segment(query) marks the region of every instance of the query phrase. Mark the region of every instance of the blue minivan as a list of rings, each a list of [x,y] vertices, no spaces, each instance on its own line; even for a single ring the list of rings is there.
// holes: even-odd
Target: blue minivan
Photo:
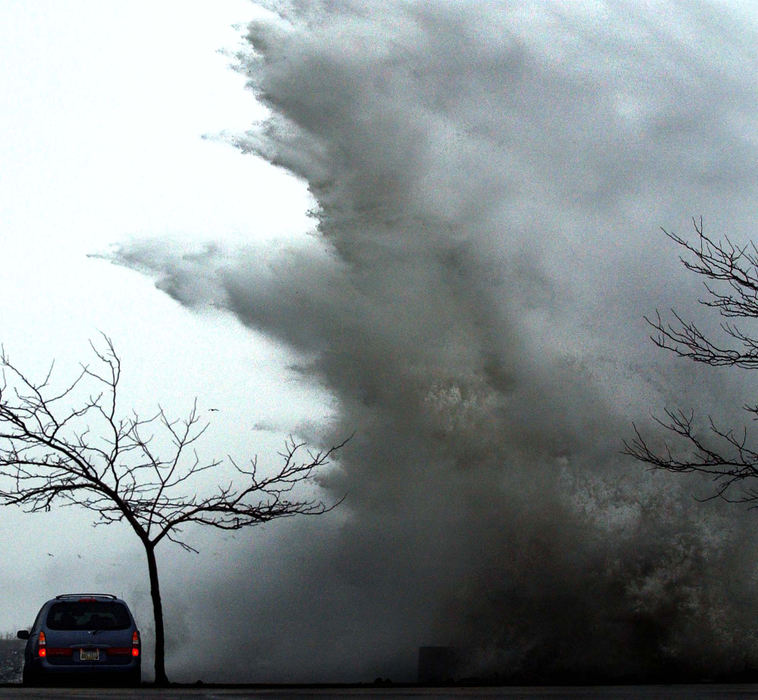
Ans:
[[[124,601],[111,594],[85,594],[61,594],[43,604],[31,629],[18,631],[18,638],[26,640],[23,674],[23,684],[35,685],[50,682],[89,682],[116,683],[120,685],[138,685],[141,681],[141,651],[140,634],[130,610]]]

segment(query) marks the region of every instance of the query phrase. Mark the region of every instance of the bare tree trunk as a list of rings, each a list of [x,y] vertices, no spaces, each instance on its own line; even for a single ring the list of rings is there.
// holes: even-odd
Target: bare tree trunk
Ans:
[[[154,544],[145,542],[145,548],[148,565],[151,597],[153,605],[155,632],[155,685],[168,685],[168,680],[165,669],[165,642],[162,605],[159,584],[158,572],[154,549]]]
[[[117,415],[117,393],[122,364],[109,338],[103,336],[103,349],[91,344],[96,359],[94,365],[82,364],[79,375],[60,395],[50,388],[51,369],[41,382],[33,382],[12,364],[0,345],[0,505],[22,506],[29,512],[47,512],[57,500],[95,512],[95,524],[106,524],[126,520],[142,543],[147,557],[155,630],[155,684],[166,686],[164,621],[155,548],[164,538],[190,551],[197,551],[180,538],[181,529],[192,522],[228,531],[259,525],[281,517],[324,514],[336,507],[341,501],[329,506],[320,501],[288,496],[296,486],[305,484],[347,441],[315,453],[290,437],[285,443],[281,468],[265,476],[258,474],[254,456],[244,467],[229,457],[229,463],[240,483],[224,483],[207,494],[190,493],[185,484],[201,473],[222,464],[221,460],[202,461],[193,448],[208,428],[195,401],[186,419],[171,419],[159,405],[158,412],[145,420],[133,411],[122,417]],[[168,458],[153,453],[152,435],[155,431],[170,439],[157,443],[172,446]],[[61,399],[67,397],[65,404],[79,396],[87,383],[89,398],[78,408],[62,408]]]

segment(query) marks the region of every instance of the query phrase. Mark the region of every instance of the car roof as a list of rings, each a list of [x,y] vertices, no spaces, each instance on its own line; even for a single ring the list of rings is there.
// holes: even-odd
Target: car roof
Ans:
[[[42,607],[50,607],[56,603],[65,602],[108,602],[108,601],[122,604],[129,608],[128,604],[122,599],[112,594],[104,593],[67,593],[60,594],[45,602]]]
[[[58,594],[53,600],[67,599],[71,598],[80,600],[85,599],[100,599],[119,600],[116,595],[104,593],[68,593],[66,594]]]

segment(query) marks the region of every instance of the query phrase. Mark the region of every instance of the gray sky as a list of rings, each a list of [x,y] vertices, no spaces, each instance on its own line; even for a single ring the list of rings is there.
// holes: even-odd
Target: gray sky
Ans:
[[[216,309],[192,315],[158,291],[147,278],[88,255],[107,253],[111,246],[137,237],[170,238],[181,251],[207,239],[226,241],[286,239],[310,226],[304,212],[312,203],[304,185],[260,160],[244,157],[218,135],[225,130],[242,130],[266,113],[244,87],[244,78],[229,68],[232,59],[219,51],[236,52],[242,31],[234,27],[261,12],[246,1],[209,3],[161,2],[0,2],[0,90],[4,96],[0,124],[3,295],[1,343],[20,366],[39,375],[55,357],[62,381],[73,374],[99,330],[111,335],[124,361],[123,406],[153,410],[158,399],[177,415],[185,412],[197,395],[203,408],[216,407],[213,433],[205,446],[208,457],[278,449],[285,434],[307,418],[327,412],[318,389],[306,395],[285,367],[296,356],[243,328]],[[7,509],[0,520],[3,563],[0,587],[13,593],[0,608],[0,630],[14,630],[29,624],[43,600],[61,591],[106,589],[136,598],[143,626],[149,622],[147,583],[141,554],[126,531],[106,527],[93,532],[88,519],[67,511],[33,518]],[[284,426],[284,432],[252,430],[255,425]],[[180,559],[189,576],[197,561]],[[173,585],[180,590],[187,582],[179,578]]]
[[[376,677],[412,678],[418,645],[452,644],[469,650],[470,673],[601,668],[612,674],[652,672],[667,654],[696,669],[707,652],[714,670],[734,670],[734,658],[758,658],[747,611],[754,607],[754,546],[745,537],[751,515],[692,501],[700,485],[652,475],[617,454],[633,420],[645,423],[651,409],[680,404],[731,417],[753,389],[752,378],[691,368],[652,349],[642,315],[672,305],[690,312],[698,285],[683,273],[660,225],[686,233],[691,216],[703,216],[708,228],[742,241],[752,235],[756,196],[756,16],[746,4],[675,2],[293,2],[267,4],[280,15],[257,12],[244,44],[244,69],[260,105],[215,48],[239,49],[240,35],[228,26],[253,19],[253,6],[224,2],[210,15],[178,3],[155,17],[145,5],[81,4],[79,14],[35,13],[16,3],[1,4],[15,30],[9,93],[29,96],[9,104],[2,148],[12,163],[5,228],[14,258],[4,341],[10,352],[35,364],[48,355],[75,360],[97,328],[109,332],[135,371],[125,398],[138,404],[159,395],[178,409],[194,395],[223,408],[208,449],[268,450],[289,428],[323,443],[356,431],[356,437],[322,485],[329,496],[349,496],[331,518],[273,527],[226,542],[203,532],[198,558],[167,552],[164,578],[175,626],[168,671],[217,678],[221,667],[238,680],[370,680]],[[80,529],[69,526],[33,555],[9,543],[11,591],[29,577],[65,588],[85,584],[73,551]],[[116,532],[85,533],[94,578],[146,602],[138,551]],[[4,542],[26,527],[45,533],[44,518],[5,517]],[[203,662],[190,668],[181,661],[191,642],[204,645]],[[243,639],[244,659],[230,665],[218,650]],[[115,577],[104,567],[129,562],[129,580]],[[84,256],[103,252],[120,266]],[[227,139],[199,139],[224,130]],[[44,273],[27,274],[30,259]]]

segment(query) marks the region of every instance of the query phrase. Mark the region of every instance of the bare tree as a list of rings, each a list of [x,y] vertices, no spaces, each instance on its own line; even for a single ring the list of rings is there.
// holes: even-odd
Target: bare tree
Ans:
[[[298,495],[297,489],[325,464],[344,443],[314,453],[290,437],[281,453],[282,463],[273,473],[261,474],[254,458],[245,466],[231,459],[202,461],[194,447],[209,425],[200,417],[196,400],[186,418],[174,421],[161,408],[145,419],[133,411],[123,416],[117,408],[117,394],[122,365],[110,339],[104,336],[101,348],[91,343],[94,358],[90,364],[83,364],[75,381],[56,391],[51,384],[53,365],[41,382],[33,382],[12,363],[3,349],[0,355],[0,505],[17,505],[29,512],[47,511],[56,504],[79,506],[95,513],[95,524],[127,522],[142,543],[146,555],[155,623],[155,683],[166,684],[164,622],[155,547],[164,539],[196,552],[184,537],[184,527],[195,523],[223,530],[237,530],[285,517],[322,514],[336,506]],[[206,494],[196,493],[199,475],[216,470],[232,476]]]
[[[721,318],[719,336],[671,310],[673,320],[666,322],[658,311],[654,318],[644,318],[654,330],[651,340],[659,347],[696,362],[712,366],[739,367],[749,369],[758,369],[758,340],[734,319],[758,319],[758,249],[753,242],[740,247],[727,238],[716,240],[705,233],[702,219],[693,221],[694,242],[663,229],[664,233],[683,250],[680,260],[686,269],[704,278],[705,295],[697,301],[704,306],[716,311]],[[721,427],[710,415],[704,430],[696,423],[694,411],[665,410],[665,418],[654,418],[671,440],[653,442],[634,425],[634,438],[624,443],[624,453],[655,468],[680,473],[697,473],[707,475],[713,480],[715,487],[709,498],[718,498],[731,502],[758,505],[758,450],[750,445],[747,427],[735,429]],[[758,405],[744,405],[744,410],[754,419],[758,419]]]

